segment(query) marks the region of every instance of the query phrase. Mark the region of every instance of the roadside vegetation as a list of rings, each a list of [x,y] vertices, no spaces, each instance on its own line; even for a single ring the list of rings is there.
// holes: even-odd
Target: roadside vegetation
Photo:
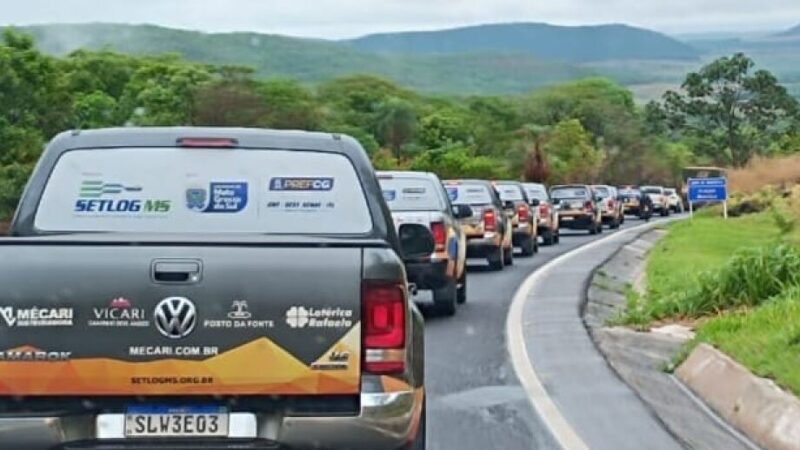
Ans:
[[[698,334],[681,355],[685,356],[699,343],[708,343],[720,349],[759,375],[773,379],[782,386],[800,395],[800,266],[800,251],[797,222],[800,218],[800,196],[797,189],[784,190],[768,187],[755,193],[765,204],[762,211],[727,220],[721,219],[718,208],[707,208],[692,219],[669,226],[669,233],[651,251],[646,269],[647,287],[644,293],[629,292],[627,309],[621,321],[636,327],[647,328],[659,323],[680,322],[692,325]]]

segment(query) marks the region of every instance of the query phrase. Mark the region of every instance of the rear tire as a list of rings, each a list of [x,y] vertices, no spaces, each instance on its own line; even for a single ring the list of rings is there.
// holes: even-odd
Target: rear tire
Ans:
[[[559,244],[560,242],[560,230],[558,230],[555,234],[554,238],[554,242],[555,244]]]
[[[593,223],[589,229],[589,234],[592,235],[596,235],[598,232],[596,224]]]
[[[537,243],[535,237],[530,237],[525,239],[522,243],[521,247],[522,251],[522,256],[527,257],[533,256],[537,250]]]
[[[456,313],[457,295],[458,297],[456,283],[449,281],[443,287],[433,290],[433,298],[436,311],[445,316],[452,316]]]
[[[490,269],[494,271],[500,271],[504,269],[505,262],[504,250],[502,246],[496,249],[487,259],[489,264]]]
[[[621,224],[621,220],[618,218],[616,218],[612,223],[610,227],[612,229],[619,229]]]
[[[457,289],[457,303],[462,304],[466,303],[467,299],[467,272],[465,267],[463,272],[458,282],[459,286]]]
[[[546,229],[543,233],[543,241],[544,245],[549,246],[554,245],[556,241],[555,237],[555,233],[551,230],[550,229]]]
[[[504,262],[505,266],[512,266],[514,262],[513,257],[513,246],[509,248],[504,250]]]

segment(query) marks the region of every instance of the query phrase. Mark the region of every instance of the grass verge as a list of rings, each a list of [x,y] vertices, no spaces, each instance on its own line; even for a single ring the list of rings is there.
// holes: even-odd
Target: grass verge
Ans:
[[[800,395],[800,248],[779,241],[780,228],[769,212],[727,220],[715,217],[701,216],[672,225],[669,233],[651,251],[646,269],[648,288],[643,295],[627,292],[628,307],[622,322],[643,327],[658,321],[691,319],[697,326],[697,336],[675,359],[679,364],[698,343],[709,343],[734,358],[757,375],[774,379],[780,386]]]
[[[800,396],[800,289],[792,289],[755,309],[739,311],[715,318],[703,324],[699,329],[692,347],[701,342],[709,343],[741,363],[757,375],[775,380],[780,385]]]

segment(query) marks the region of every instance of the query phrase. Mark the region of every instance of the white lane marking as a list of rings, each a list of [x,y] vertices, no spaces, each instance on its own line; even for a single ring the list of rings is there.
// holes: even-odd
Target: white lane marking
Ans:
[[[533,406],[561,447],[565,450],[589,450],[588,446],[561,413],[547,392],[537,374],[529,358],[524,338],[523,317],[524,306],[533,287],[555,267],[565,260],[581,252],[594,248],[611,239],[620,237],[648,227],[655,228],[660,222],[653,222],[635,226],[596,240],[578,247],[553,259],[527,277],[515,294],[507,316],[506,331],[508,347],[514,369]]]

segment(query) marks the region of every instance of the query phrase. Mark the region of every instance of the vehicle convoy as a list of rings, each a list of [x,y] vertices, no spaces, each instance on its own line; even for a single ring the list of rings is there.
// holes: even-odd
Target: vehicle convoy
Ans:
[[[665,188],[665,194],[667,197],[669,210],[674,213],[684,213],[684,208],[683,201],[680,195],[678,194],[677,189],[671,188]]]
[[[249,448],[336,449],[425,449],[425,396],[422,316],[409,299],[402,252],[410,259],[431,253],[433,240],[426,228],[411,224],[396,232],[365,150],[352,138],[330,134],[218,128],[130,128],[62,133],[50,143],[33,174],[11,227],[12,237],[0,240],[0,361],[0,448],[38,449]]]
[[[560,185],[551,187],[550,194],[555,204],[559,209],[559,227],[563,229],[582,230],[588,230],[591,235],[602,233],[602,223],[601,210],[599,204],[600,198],[596,195],[591,186],[585,185]]]
[[[471,207],[473,213],[470,217],[461,219],[461,224],[467,240],[467,258],[486,258],[492,270],[502,270],[504,266],[513,264],[513,249],[511,220],[505,213],[505,206],[491,183],[483,180],[450,180],[443,183],[452,205],[466,205]]]
[[[616,187],[605,185],[593,185],[592,187],[599,199],[603,225],[604,224],[608,225],[610,229],[618,229],[624,221],[624,214],[621,202]]]
[[[513,181],[500,181],[493,184],[504,204],[507,216],[511,218],[513,246],[521,249],[521,254],[526,257],[533,256],[538,250],[538,200],[533,200],[533,205],[527,196],[521,183]]]
[[[558,210],[553,204],[546,187],[542,184],[532,183],[523,183],[523,187],[529,200],[531,201],[531,206],[535,208],[534,201],[538,201],[538,228],[537,233],[542,239],[543,245],[553,245],[558,243],[560,239],[559,227]]]
[[[446,315],[455,315],[457,303],[465,303],[467,298],[466,237],[458,220],[472,217],[473,212],[469,205],[452,205],[446,192],[436,174],[420,172],[378,172],[378,178],[386,201],[390,209],[396,228],[408,224],[420,224],[430,229],[435,245],[434,251],[420,260],[406,263],[408,279],[416,289],[431,290],[436,308]]]
[[[663,217],[670,216],[669,200],[664,188],[660,186],[643,186],[640,188],[641,192],[649,196],[652,202],[653,212],[659,214]]]

